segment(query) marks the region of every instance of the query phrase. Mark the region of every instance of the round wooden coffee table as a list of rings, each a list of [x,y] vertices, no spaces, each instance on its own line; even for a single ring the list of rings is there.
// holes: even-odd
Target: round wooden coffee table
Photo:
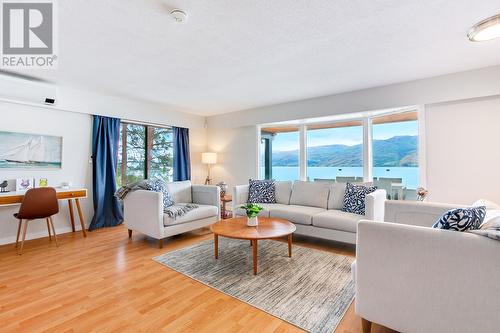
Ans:
[[[214,235],[214,248],[215,258],[218,259],[218,236],[221,236],[229,238],[250,240],[253,250],[253,269],[255,276],[257,273],[257,241],[264,239],[274,239],[287,236],[288,240],[288,254],[290,258],[292,254],[292,235],[296,228],[294,224],[284,219],[259,217],[258,220],[258,226],[252,227],[246,225],[247,217],[238,217],[222,220],[210,226],[210,228]]]

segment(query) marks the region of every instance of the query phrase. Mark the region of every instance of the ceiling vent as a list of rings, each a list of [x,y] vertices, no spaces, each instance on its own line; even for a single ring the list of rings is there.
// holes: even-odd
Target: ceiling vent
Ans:
[[[0,75],[0,99],[18,103],[22,103],[50,105],[55,105],[57,100],[57,87],[49,83],[4,75]]]

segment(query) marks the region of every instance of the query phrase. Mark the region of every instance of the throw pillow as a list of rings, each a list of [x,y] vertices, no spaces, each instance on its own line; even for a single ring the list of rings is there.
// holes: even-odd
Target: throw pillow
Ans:
[[[485,217],[486,213],[486,206],[478,206],[480,207],[459,208],[450,210],[443,214],[443,215],[433,226],[433,228],[458,231],[463,231],[479,229]]]
[[[167,207],[174,205],[174,201],[170,193],[168,192],[166,184],[163,180],[159,179],[154,179],[152,180],[147,180],[146,185],[147,190],[158,192],[161,192],[163,195],[163,204],[164,208]]]
[[[248,203],[276,203],[276,188],[274,180],[255,180],[249,179],[249,194]]]
[[[356,214],[361,215],[365,215],[365,203],[366,195],[374,192],[377,188],[376,186],[372,186],[356,185],[351,183],[347,183],[346,185],[343,203],[342,211]]]

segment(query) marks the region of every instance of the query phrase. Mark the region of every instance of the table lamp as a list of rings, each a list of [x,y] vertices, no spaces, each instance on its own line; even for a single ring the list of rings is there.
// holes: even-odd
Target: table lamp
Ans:
[[[211,165],[217,163],[217,154],[213,152],[204,152],[206,153],[202,153],[202,162],[203,164],[207,164],[208,168],[208,173],[205,181],[205,185],[207,185],[211,184],[211,180],[212,180],[210,177]]]

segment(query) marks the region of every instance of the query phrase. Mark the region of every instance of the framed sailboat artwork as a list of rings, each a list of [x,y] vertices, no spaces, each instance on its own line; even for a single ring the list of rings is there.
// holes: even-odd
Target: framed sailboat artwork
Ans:
[[[0,131],[0,169],[60,169],[62,166],[62,137],[55,136],[12,132]]]

